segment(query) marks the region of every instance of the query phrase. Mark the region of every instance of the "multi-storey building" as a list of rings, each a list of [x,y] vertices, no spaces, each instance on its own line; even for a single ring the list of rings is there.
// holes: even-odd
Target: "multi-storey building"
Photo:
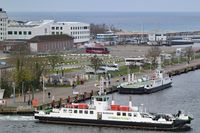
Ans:
[[[2,41],[6,39],[7,33],[7,24],[8,18],[6,12],[7,11],[4,11],[1,7],[0,10],[0,41]]]
[[[25,40],[30,39],[36,36],[41,35],[57,35],[66,34],[72,36],[74,39],[74,43],[78,44],[79,43],[84,43],[89,41],[90,39],[90,28],[89,24],[78,22],[56,22],[53,20],[44,20],[40,21],[31,21],[24,23],[19,22],[19,23],[11,21],[8,23],[8,27],[7,29],[8,33],[7,35],[7,39],[13,39],[17,40],[20,39]]]

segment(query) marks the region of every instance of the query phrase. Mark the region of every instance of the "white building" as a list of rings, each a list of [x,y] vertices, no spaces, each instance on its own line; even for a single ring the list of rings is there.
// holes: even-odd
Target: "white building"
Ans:
[[[2,40],[6,39],[7,31],[7,24],[8,18],[6,12],[7,11],[4,11],[1,7],[0,9],[0,41],[4,41]]]
[[[73,37],[74,39],[74,43],[79,44],[77,43],[82,43],[89,42],[90,36],[90,25],[85,23],[77,22],[57,22],[53,20],[44,20],[40,21],[31,21],[24,23],[19,22],[19,23],[11,21],[9,21],[7,29],[8,33],[7,35],[7,39],[30,39],[38,35],[52,35],[67,34]]]
[[[159,45],[166,44],[167,38],[166,34],[160,34],[156,33],[158,34],[152,33],[154,34],[148,34],[148,41],[149,39],[148,44],[151,45],[158,45],[161,44]]]

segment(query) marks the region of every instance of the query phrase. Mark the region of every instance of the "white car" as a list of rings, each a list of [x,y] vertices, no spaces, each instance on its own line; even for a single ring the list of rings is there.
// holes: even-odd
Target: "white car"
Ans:
[[[114,64],[110,65],[104,65],[100,67],[103,68],[108,71],[119,71],[119,69],[118,64]]]
[[[108,72],[105,68],[100,67],[96,72],[96,74],[104,74]],[[88,67],[85,68],[85,72],[91,74],[95,74],[95,70],[92,68],[88,66]]]

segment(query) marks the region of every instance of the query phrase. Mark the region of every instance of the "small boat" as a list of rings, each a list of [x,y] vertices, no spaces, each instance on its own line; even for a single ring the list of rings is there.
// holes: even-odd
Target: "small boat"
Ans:
[[[164,89],[171,87],[172,81],[172,80],[168,75],[166,76],[165,77],[162,70],[156,70],[156,71],[153,75],[149,77],[150,76],[144,76],[141,78],[140,79],[129,82],[122,83],[119,85],[117,87],[120,94],[148,94],[163,90]]]
[[[142,78],[135,80],[134,81],[134,76],[130,82],[130,80],[127,82],[122,83],[119,85],[117,87],[120,94],[147,94],[152,93],[163,90],[164,89],[171,87],[172,81],[172,79],[168,76],[170,75],[164,74],[164,70],[161,69],[161,61],[159,57],[159,65],[157,69],[155,71],[151,76],[143,76]]]
[[[75,103],[67,104],[61,107],[54,107],[47,110],[41,110],[35,113],[35,119],[39,120],[39,122],[50,123],[69,124],[73,125],[96,126],[110,127],[131,128],[141,129],[158,130],[181,130],[190,129],[189,125],[193,119],[189,116],[184,114],[180,111],[176,114],[151,113],[144,111],[143,106],[138,107],[132,105],[131,97],[127,106],[116,104],[112,97],[111,104],[108,96],[104,95],[104,94],[101,88],[99,95],[95,96],[92,96],[90,104],[84,103]]]

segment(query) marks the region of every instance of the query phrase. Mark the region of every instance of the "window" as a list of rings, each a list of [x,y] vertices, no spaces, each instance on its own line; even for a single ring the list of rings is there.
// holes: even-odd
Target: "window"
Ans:
[[[14,31],[14,35],[17,35],[17,31]]]
[[[73,29],[71,26],[71,31]]]
[[[60,32],[61,35],[64,33]]]
[[[135,117],[137,117],[137,114],[132,115]]]
[[[14,33],[12,31],[8,31],[8,35],[12,35]]]
[[[56,34],[54,33],[56,32],[52,32],[52,35]]]
[[[122,116],[126,116],[126,113],[122,113]]]
[[[22,33],[25,35],[27,35],[27,32],[25,31]]]
[[[92,111],[90,111],[90,114],[94,114],[94,112]]]
[[[128,113],[128,116],[132,116],[132,114],[130,113]]]
[[[59,30],[59,27],[56,27],[56,30]]]
[[[83,112],[83,110],[79,110],[79,113],[82,114]]]
[[[19,31],[19,35],[22,35],[22,31]]]
[[[86,114],[88,114],[88,111],[86,110],[83,112]]]
[[[74,110],[74,113],[77,113],[77,110]]]
[[[117,112],[117,116],[120,116],[122,114],[119,112]]]
[[[28,35],[31,35],[32,34],[30,30],[28,33]]]
[[[59,32],[56,32],[56,35],[59,35]]]
[[[64,29],[62,28],[64,27],[60,27],[60,30]]]
[[[52,27],[52,30],[55,30],[55,27]]]
[[[72,112],[71,108],[70,110],[68,110],[69,113],[73,113]]]
[[[84,29],[87,29],[87,26],[84,26]]]

